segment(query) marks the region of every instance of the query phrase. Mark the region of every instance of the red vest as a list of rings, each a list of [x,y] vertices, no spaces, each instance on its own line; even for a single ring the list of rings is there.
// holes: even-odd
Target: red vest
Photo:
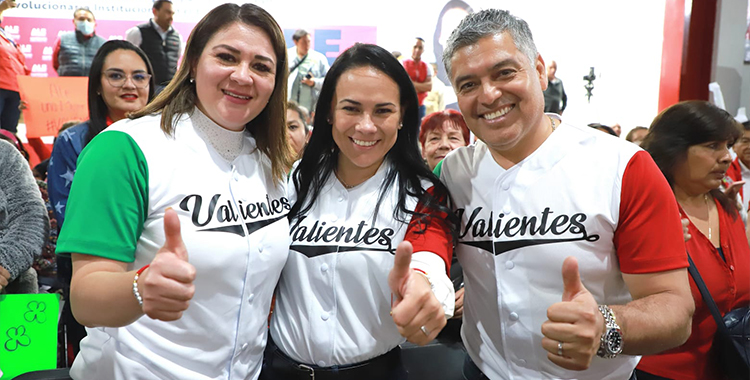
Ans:
[[[428,72],[427,64],[423,61],[420,60],[418,64],[413,59],[406,59],[403,61],[403,65],[410,77],[414,82],[422,83],[426,81]],[[427,97],[428,93],[426,92],[417,92],[419,106],[423,105],[423,100]]]

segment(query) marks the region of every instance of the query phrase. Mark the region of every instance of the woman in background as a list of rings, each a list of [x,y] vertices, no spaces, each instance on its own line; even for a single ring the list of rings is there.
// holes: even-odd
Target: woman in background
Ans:
[[[422,156],[431,170],[435,168],[440,161],[451,151],[459,147],[468,145],[470,138],[470,132],[460,112],[448,109],[447,110],[435,112],[428,115],[423,119],[420,130],[419,139],[422,149]]]
[[[287,106],[286,119],[288,139],[297,158],[301,158],[305,147],[310,136],[310,127],[308,121],[308,113],[306,109],[293,101],[288,101]]]
[[[729,149],[740,134],[737,124],[730,114],[705,101],[689,101],[675,104],[655,117],[642,146],[650,153],[673,189],[683,218],[689,218],[688,232],[692,237],[686,243],[687,250],[722,314],[736,308],[750,305],[750,250],[743,223],[738,214],[734,201],[725,195],[719,188],[731,161]],[[691,276],[690,282],[695,304],[691,336],[684,345],[657,355],[643,356],[637,368],[638,380],[666,379],[685,380],[722,379],[722,373],[710,350],[718,327]]]

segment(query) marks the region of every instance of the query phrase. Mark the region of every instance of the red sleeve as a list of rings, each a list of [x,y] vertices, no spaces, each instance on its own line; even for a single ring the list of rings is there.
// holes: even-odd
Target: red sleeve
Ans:
[[[53,62],[53,68],[57,71],[59,67],[59,63],[58,56],[60,49],[61,39],[58,37],[57,41],[56,41],[52,56]]]
[[[412,243],[414,252],[426,251],[435,253],[442,258],[446,266],[446,271],[449,276],[451,263],[453,252],[453,241],[447,221],[449,216],[444,212],[429,208],[420,201],[415,209],[415,212],[430,215],[430,217],[424,218],[420,218],[417,214],[413,217],[408,226],[404,241],[408,241]],[[447,199],[440,199],[441,204],[447,206]],[[430,194],[433,194],[433,186],[426,191]]]
[[[739,162],[739,158],[735,158],[730,165],[726,173],[726,175],[736,182],[736,181],[740,181],[742,180],[741,169]]]
[[[671,188],[649,154],[644,151],[639,151],[630,160],[623,174],[621,193],[620,213],[614,239],[621,271],[630,274],[641,274],[659,272],[688,267],[686,251],[681,226],[679,209]]]

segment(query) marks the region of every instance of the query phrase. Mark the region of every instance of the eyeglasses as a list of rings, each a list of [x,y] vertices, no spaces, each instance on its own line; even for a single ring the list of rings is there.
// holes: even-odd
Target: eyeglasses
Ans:
[[[149,86],[151,75],[147,73],[142,72],[138,72],[128,75],[119,70],[109,69],[111,70],[105,70],[103,74],[110,85],[117,88],[120,88],[124,86],[128,78],[131,80],[135,87],[141,89],[146,88]]]

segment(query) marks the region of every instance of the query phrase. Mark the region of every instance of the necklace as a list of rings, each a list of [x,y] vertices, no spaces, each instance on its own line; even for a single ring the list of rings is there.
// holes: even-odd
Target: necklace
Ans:
[[[550,116],[548,116],[549,119],[551,123],[552,131],[553,133],[556,130],[557,126],[555,123],[555,120]]]
[[[704,200],[706,204],[708,216],[708,237],[710,241],[712,238],[711,219],[711,215],[708,197],[708,194],[704,194]]]
[[[348,185],[339,175],[337,171],[338,170],[334,170],[334,174],[341,184],[343,185],[346,190],[350,189],[354,187],[353,185]]]

